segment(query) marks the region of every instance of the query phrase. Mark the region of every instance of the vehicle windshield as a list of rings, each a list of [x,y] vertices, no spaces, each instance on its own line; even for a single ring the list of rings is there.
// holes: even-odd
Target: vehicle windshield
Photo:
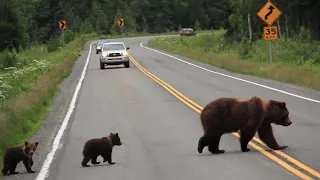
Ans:
[[[103,48],[103,51],[114,50],[124,50],[125,48],[123,44],[105,44]]]

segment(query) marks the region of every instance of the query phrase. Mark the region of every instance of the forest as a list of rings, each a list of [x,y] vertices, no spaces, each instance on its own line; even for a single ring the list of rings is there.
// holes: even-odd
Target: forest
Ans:
[[[257,16],[257,12],[268,1],[264,0],[152,0],[46,0],[0,0],[0,50],[23,47],[21,48],[25,48],[37,43],[47,43],[54,38],[60,35],[61,31],[58,27],[59,20],[66,20],[69,31],[81,34],[95,32],[99,34],[113,34],[121,32],[119,27],[116,23],[117,18],[122,17],[125,19],[124,32],[142,32],[155,33],[171,31],[177,31],[179,27],[190,27],[200,29],[218,29],[222,28],[227,30],[227,35],[232,37],[234,41],[253,41],[261,38],[263,28],[266,24]],[[275,0],[271,2],[283,12],[278,21],[273,24],[278,25],[281,36],[286,36],[288,37],[296,35],[302,27],[307,28],[310,32],[312,40],[320,40],[320,21],[319,17],[320,7],[320,1],[316,0],[296,0],[292,1],[286,0]]]

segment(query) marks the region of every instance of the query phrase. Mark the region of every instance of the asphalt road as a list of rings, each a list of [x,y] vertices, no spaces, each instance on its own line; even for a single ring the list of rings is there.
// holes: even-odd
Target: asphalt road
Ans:
[[[71,179],[84,180],[102,180],[107,179],[118,180],[188,180],[201,179],[252,180],[273,179],[290,180],[299,178],[263,155],[254,149],[247,153],[241,153],[238,139],[231,135],[224,135],[221,140],[220,147],[226,150],[226,154],[216,155],[211,155],[205,147],[203,154],[197,154],[197,142],[202,133],[198,113],[188,107],[158,84],[145,75],[132,62],[130,69],[122,66],[110,66],[104,70],[100,70],[98,56],[92,51],[87,73],[76,105],[75,112],[62,139],[62,146],[57,152],[49,170],[48,180],[67,180]],[[301,99],[225,77],[207,72],[150,50],[140,47],[140,43],[152,38],[139,38],[121,39],[125,44],[131,48],[130,53],[142,66],[199,104],[204,106],[213,99],[224,96],[242,98],[249,98],[255,95],[267,99],[283,100],[287,103],[293,123],[290,127],[273,126],[278,143],[290,146],[285,153],[319,171],[320,167],[320,130],[319,114],[320,104]],[[86,168],[81,167],[82,149],[86,140],[107,135],[111,132],[118,132],[123,142],[122,146],[114,148],[113,157],[114,165],[103,164]],[[42,143],[36,155],[34,169],[37,173],[33,174],[23,174],[8,177],[4,179],[35,179],[51,146],[53,138],[61,122],[61,117],[66,111],[56,110],[60,112],[49,117],[39,132],[33,139],[38,140],[42,138]],[[216,71],[239,77],[310,98],[320,99],[320,93],[316,91],[263,79],[229,73],[183,57],[175,56],[182,59]],[[61,104],[63,99],[68,103],[71,98],[67,91],[74,87],[81,72],[80,68],[85,60],[85,55],[89,49],[87,44],[71,76],[67,79],[68,83],[61,87],[64,91],[58,97],[61,102],[52,106],[68,108]],[[24,173],[25,169],[19,164],[19,172]],[[46,127],[52,130],[45,131]],[[98,161],[103,161],[99,156]],[[54,122],[46,126],[49,122]]]

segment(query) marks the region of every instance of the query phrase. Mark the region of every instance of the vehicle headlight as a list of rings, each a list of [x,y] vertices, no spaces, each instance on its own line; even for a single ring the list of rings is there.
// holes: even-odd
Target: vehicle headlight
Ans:
[[[128,55],[128,53],[127,52],[123,52],[122,55]]]
[[[108,53],[103,52],[102,55],[104,57],[108,56]]]

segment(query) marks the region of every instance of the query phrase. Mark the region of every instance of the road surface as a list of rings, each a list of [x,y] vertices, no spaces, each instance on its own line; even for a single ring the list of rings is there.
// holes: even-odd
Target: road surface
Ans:
[[[238,139],[232,135],[223,135],[219,146],[227,152],[220,155],[211,155],[205,147],[203,154],[197,153],[197,141],[202,134],[202,130],[199,118],[199,113],[187,106],[152,79],[147,76],[132,61],[130,69],[122,66],[109,66],[104,70],[100,70],[98,56],[92,50],[86,75],[76,104],[75,111],[71,118],[61,141],[61,147],[56,153],[49,169],[47,180],[67,180],[71,179],[84,180],[103,180],[107,179],[118,180],[192,180],[196,179],[207,180],[211,179],[240,180],[264,180],[277,179],[285,180],[302,179],[252,147],[252,152],[241,153]],[[259,96],[266,99],[272,99],[285,101],[290,111],[292,126],[286,127],[273,126],[276,138],[281,145],[288,145],[289,149],[282,151],[286,154],[312,168],[316,171],[320,171],[320,133],[319,128],[320,104],[226,77],[203,70],[151,50],[141,47],[140,43],[150,40],[152,37],[120,39],[130,48],[130,53],[135,60],[149,71],[203,107],[212,100],[221,97],[249,98],[253,96]],[[113,157],[114,165],[103,164],[86,168],[81,167],[82,149],[86,140],[107,135],[111,132],[118,132],[123,144],[119,147],[114,147]],[[8,179],[36,179],[47,153],[51,150],[52,142],[67,110],[68,103],[63,103],[64,110],[59,110],[60,115],[53,115],[48,118],[51,125],[46,122],[37,135],[32,139],[37,140],[42,138],[40,147],[35,156],[34,174],[24,174],[25,170],[21,163],[18,169],[22,174],[4,178]],[[312,90],[254,77],[230,73],[180,56],[174,56],[181,59],[215,71],[234,76],[299,95],[315,99],[320,99],[320,93]],[[59,101],[69,102],[72,97],[68,93],[76,84],[89,51],[88,42],[71,76],[66,80],[70,83],[65,85]],[[304,172],[308,176],[316,180],[316,177]],[[103,161],[100,156],[97,161]],[[44,131],[47,127],[51,131]]]

